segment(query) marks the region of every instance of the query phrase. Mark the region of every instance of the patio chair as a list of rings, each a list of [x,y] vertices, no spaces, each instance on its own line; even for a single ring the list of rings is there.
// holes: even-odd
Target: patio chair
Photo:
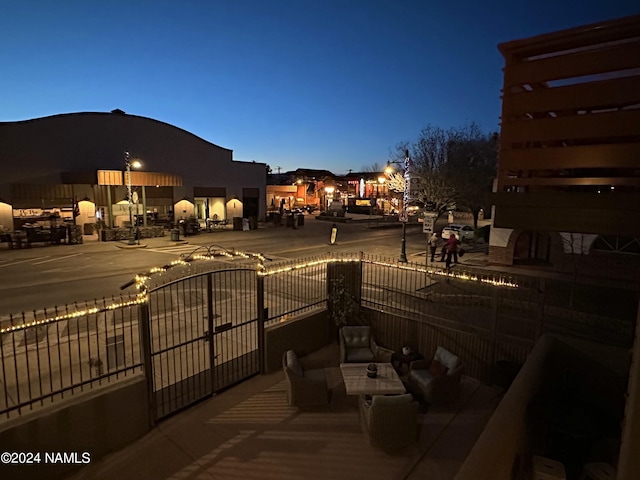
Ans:
[[[287,383],[287,399],[290,406],[306,407],[311,406],[323,406],[328,404],[330,400],[330,392],[327,385],[326,376],[323,369],[310,369],[304,370],[301,365],[297,356],[293,350],[288,350],[283,355],[282,363]]]
[[[417,442],[418,438],[418,422],[417,418],[419,406],[410,393],[401,395],[374,395],[369,398],[361,396],[359,400],[360,421],[363,432],[368,436],[370,445],[388,451],[396,451],[404,449]]]
[[[438,346],[432,361],[422,360],[415,361],[410,364],[410,368],[408,380],[410,390],[421,395],[424,400],[429,403],[442,403],[455,400],[458,396],[460,392],[460,384],[463,367],[462,363],[458,357],[441,346]]]
[[[340,363],[366,363],[375,362],[390,363],[391,359],[392,351],[378,345],[375,341],[369,326],[345,326],[340,329]]]

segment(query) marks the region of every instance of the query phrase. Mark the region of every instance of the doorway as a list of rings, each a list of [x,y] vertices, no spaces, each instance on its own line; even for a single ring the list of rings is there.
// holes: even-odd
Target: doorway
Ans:
[[[551,238],[549,234],[545,232],[523,231],[517,238],[514,250],[513,261],[513,265],[550,265],[550,252]]]

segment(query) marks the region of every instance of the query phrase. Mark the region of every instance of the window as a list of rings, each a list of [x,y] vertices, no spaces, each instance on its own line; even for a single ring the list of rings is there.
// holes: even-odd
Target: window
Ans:
[[[595,251],[610,253],[627,254],[640,255],[640,238],[635,237],[617,236],[599,236],[594,242],[592,246],[592,250]]]

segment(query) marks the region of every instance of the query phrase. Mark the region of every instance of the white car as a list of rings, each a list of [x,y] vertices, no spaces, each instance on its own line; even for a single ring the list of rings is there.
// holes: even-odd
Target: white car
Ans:
[[[454,234],[459,241],[474,240],[475,234],[473,227],[467,225],[457,224],[451,224],[443,228],[441,236],[444,239],[449,239],[451,234]]]

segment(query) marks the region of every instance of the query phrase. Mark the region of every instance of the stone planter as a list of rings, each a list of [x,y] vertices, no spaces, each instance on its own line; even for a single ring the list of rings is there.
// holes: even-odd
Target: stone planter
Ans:
[[[121,241],[128,240],[130,236],[130,232],[129,228],[114,228],[112,229],[103,229],[100,234],[102,241]],[[163,237],[164,235],[164,227],[160,226],[151,226],[149,227],[138,227],[138,234],[140,239],[148,238]]]

